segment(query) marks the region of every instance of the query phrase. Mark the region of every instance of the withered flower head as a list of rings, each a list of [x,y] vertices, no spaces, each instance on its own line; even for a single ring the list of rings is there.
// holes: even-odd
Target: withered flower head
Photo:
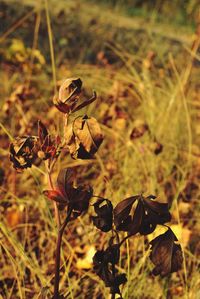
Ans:
[[[68,126],[66,132],[66,144],[72,157],[72,158],[77,159],[77,158],[84,159],[91,159],[93,156],[97,151],[101,144],[103,140],[103,135],[101,131],[101,129],[96,119],[92,117],[90,119],[86,114],[85,116],[81,116],[76,118],[73,122],[73,123]]]
[[[101,198],[102,199],[98,199],[96,203],[94,205],[94,210],[96,214],[96,216],[92,216],[92,220],[94,225],[99,229],[104,232],[107,232],[111,230],[112,229],[113,215],[113,207],[111,201],[107,199]]]
[[[150,258],[153,263],[156,267],[152,270],[154,275],[158,275],[165,276],[171,273],[176,272],[182,268],[183,259],[181,247],[180,245],[175,243],[175,241],[178,241],[176,237],[170,228],[168,228],[168,229],[165,233],[160,235],[150,242],[151,247],[151,251]]]
[[[59,147],[61,142],[59,136],[57,136],[53,141],[52,138],[49,134],[46,127],[45,126],[40,120],[38,123],[38,137],[39,139],[37,144],[38,152],[38,157],[44,160],[57,157],[59,155],[60,151]]]
[[[151,195],[147,197],[144,197],[140,195],[137,195],[126,199],[122,201],[115,207],[114,211],[114,221],[117,230],[122,231],[127,231],[131,235],[138,233],[138,232],[143,235],[149,234],[153,232],[158,224],[163,224],[171,220],[171,216],[168,210],[168,203],[162,203],[155,201],[155,197]],[[133,206],[137,200],[137,204],[135,208]]]
[[[82,82],[80,78],[67,78],[62,84],[59,90],[58,97],[54,96],[54,103],[58,110],[66,114],[67,114],[78,111],[79,110],[93,102],[96,98],[96,93],[94,93],[92,97],[90,99],[82,101],[80,99],[81,90],[82,86]]]
[[[10,160],[13,164],[13,167],[19,171],[26,168],[31,167],[33,163],[36,158],[36,152],[35,147],[37,140],[37,138],[32,136],[25,136],[21,137],[17,137],[10,145]]]
[[[72,210],[73,214],[74,217],[78,217],[80,215],[88,209],[89,203],[90,200],[93,195],[93,191],[91,187],[86,186],[82,186],[74,187],[74,174],[73,169],[68,169],[66,168],[61,170],[58,176],[56,189],[52,190],[45,190],[43,193],[50,199],[56,201],[59,205],[60,209],[64,208],[66,206],[70,209]]]

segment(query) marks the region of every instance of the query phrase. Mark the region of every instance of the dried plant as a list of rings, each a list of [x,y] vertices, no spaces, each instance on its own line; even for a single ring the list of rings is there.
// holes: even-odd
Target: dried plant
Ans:
[[[55,211],[55,216],[58,232],[56,250],[54,288],[53,299],[64,298],[59,291],[60,269],[60,256],[63,232],[70,221],[75,221],[75,219],[88,211],[90,207],[93,208],[93,216],[89,218],[92,220],[94,226],[102,232],[110,234],[109,242],[106,248],[99,248],[93,258],[93,270],[104,282],[106,287],[110,288],[110,292],[113,299],[118,294],[122,299],[122,294],[120,287],[127,281],[126,274],[119,271],[120,249],[123,243],[129,238],[138,233],[141,235],[147,235],[151,233],[156,229],[157,225],[163,225],[167,227],[167,231],[150,242],[151,248],[150,258],[155,267],[152,274],[164,276],[179,270],[182,264],[182,253],[180,245],[176,244],[177,239],[173,232],[164,224],[172,220],[167,203],[161,203],[152,195],[145,197],[141,195],[132,196],[121,201],[113,208],[112,200],[98,196],[94,196],[92,187],[87,185],[75,185],[76,177],[73,168],[64,168],[59,172],[56,183],[53,182],[51,177],[52,171],[61,152],[67,149],[73,159],[93,159],[103,141],[104,137],[100,126],[95,118],[86,115],[74,116],[73,113],[92,103],[96,98],[96,92],[89,100],[82,100],[81,96],[82,88],[82,82],[80,78],[71,78],[65,80],[59,90],[58,96],[54,96],[54,104],[67,120],[65,127],[65,133],[64,137],[51,135],[44,124],[40,120],[38,123],[38,136],[29,136],[17,137],[10,145],[10,159],[15,169],[20,172],[24,169],[31,167],[38,159],[45,161],[49,183],[49,189],[43,192],[45,196],[53,202]],[[132,133],[132,139],[140,136],[146,128],[142,128],[140,133],[136,132]],[[65,213],[65,219],[61,223],[61,213]],[[122,232],[127,232],[125,238]]]

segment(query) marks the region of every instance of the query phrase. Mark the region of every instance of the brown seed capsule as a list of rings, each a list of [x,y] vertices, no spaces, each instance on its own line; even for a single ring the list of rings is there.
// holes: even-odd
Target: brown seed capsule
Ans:
[[[81,100],[80,97],[82,85],[82,82],[80,78],[69,78],[64,81],[61,86],[59,90],[58,96],[54,96],[54,103],[58,110],[66,114],[67,114],[78,111],[79,110],[96,100],[96,95],[95,91],[93,95],[90,99],[86,100]]]
[[[94,118],[90,118],[86,115],[85,117],[81,116],[75,119],[71,125],[67,127],[66,136],[65,135],[66,139],[67,146],[72,157],[72,158],[77,159],[77,158],[84,159],[91,159],[93,156],[97,151],[101,144],[103,140],[103,135],[101,131],[101,129],[96,119]]]
[[[36,141],[37,141],[36,137],[28,136],[25,136],[21,137],[17,137],[15,140],[15,141],[10,144],[10,160],[13,164],[13,167],[18,170],[24,169],[32,166],[32,164],[34,161],[36,157],[36,153],[35,149]]]

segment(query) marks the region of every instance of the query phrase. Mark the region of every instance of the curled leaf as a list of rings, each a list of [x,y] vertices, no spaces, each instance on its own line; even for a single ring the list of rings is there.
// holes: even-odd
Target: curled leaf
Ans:
[[[92,216],[92,220],[94,225],[99,229],[104,232],[107,232],[112,229],[113,215],[113,207],[111,201],[107,199],[101,198],[102,199],[98,199],[96,203],[94,205],[94,210],[96,214],[96,216]]]
[[[93,156],[97,151],[101,144],[103,140],[103,135],[101,131],[101,129],[96,119],[94,118],[89,118],[86,114],[85,116],[81,116],[76,118],[72,124],[67,128],[65,137],[67,146],[72,157],[72,158],[77,159],[77,158],[84,159],[91,159]]]
[[[165,276],[171,273],[176,272],[182,268],[182,265],[183,259],[181,247],[180,245],[174,242],[178,240],[170,228],[168,228],[168,229],[165,233],[160,235],[154,239],[150,242],[151,247],[151,251],[150,258],[153,263],[156,267],[152,270],[154,275],[158,275]]]
[[[120,294],[120,291],[119,286],[127,281],[126,276],[125,274],[118,274],[118,270],[116,269],[116,265],[119,261],[120,253],[118,244],[115,244],[110,246],[105,250],[98,250],[95,254],[93,258],[94,271],[104,282],[106,287],[109,287],[112,294],[116,294],[116,293]]]

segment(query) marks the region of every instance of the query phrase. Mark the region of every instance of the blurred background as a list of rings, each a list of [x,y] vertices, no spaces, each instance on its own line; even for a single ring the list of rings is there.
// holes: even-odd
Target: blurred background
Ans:
[[[0,0],[0,198],[0,298],[7,299],[51,298],[54,264],[54,251],[56,239],[56,229],[52,214],[52,206],[41,193],[47,186],[44,164],[39,164],[20,174],[16,173],[9,160],[9,144],[14,136],[37,135],[37,119],[42,120],[54,135],[62,131],[63,118],[53,105],[53,97],[62,80],[69,77],[80,77],[83,82],[83,94],[86,99],[95,89],[99,99],[83,111],[97,118],[105,135],[105,139],[95,159],[91,161],[75,161],[67,154],[60,157],[53,175],[55,179],[60,168],[69,166],[76,168],[78,181],[92,184],[95,193],[110,199],[114,205],[125,198],[142,192],[146,195],[153,194],[160,200],[169,203],[172,216],[171,227],[179,239],[184,252],[184,269],[164,279],[150,275],[153,266],[148,257],[149,251],[148,242],[152,237],[134,237],[123,247],[121,266],[127,273],[128,281],[123,288],[124,299],[183,298],[195,299],[200,298],[200,286],[199,267],[200,247],[199,228],[200,206],[199,202],[200,192],[200,82],[200,8],[198,0],[131,0],[59,0],[20,0]],[[64,236],[62,256],[61,287],[65,298],[109,298],[109,292],[92,270],[92,257],[96,249],[102,249],[108,237],[90,224],[90,217],[85,215],[69,225]]]

